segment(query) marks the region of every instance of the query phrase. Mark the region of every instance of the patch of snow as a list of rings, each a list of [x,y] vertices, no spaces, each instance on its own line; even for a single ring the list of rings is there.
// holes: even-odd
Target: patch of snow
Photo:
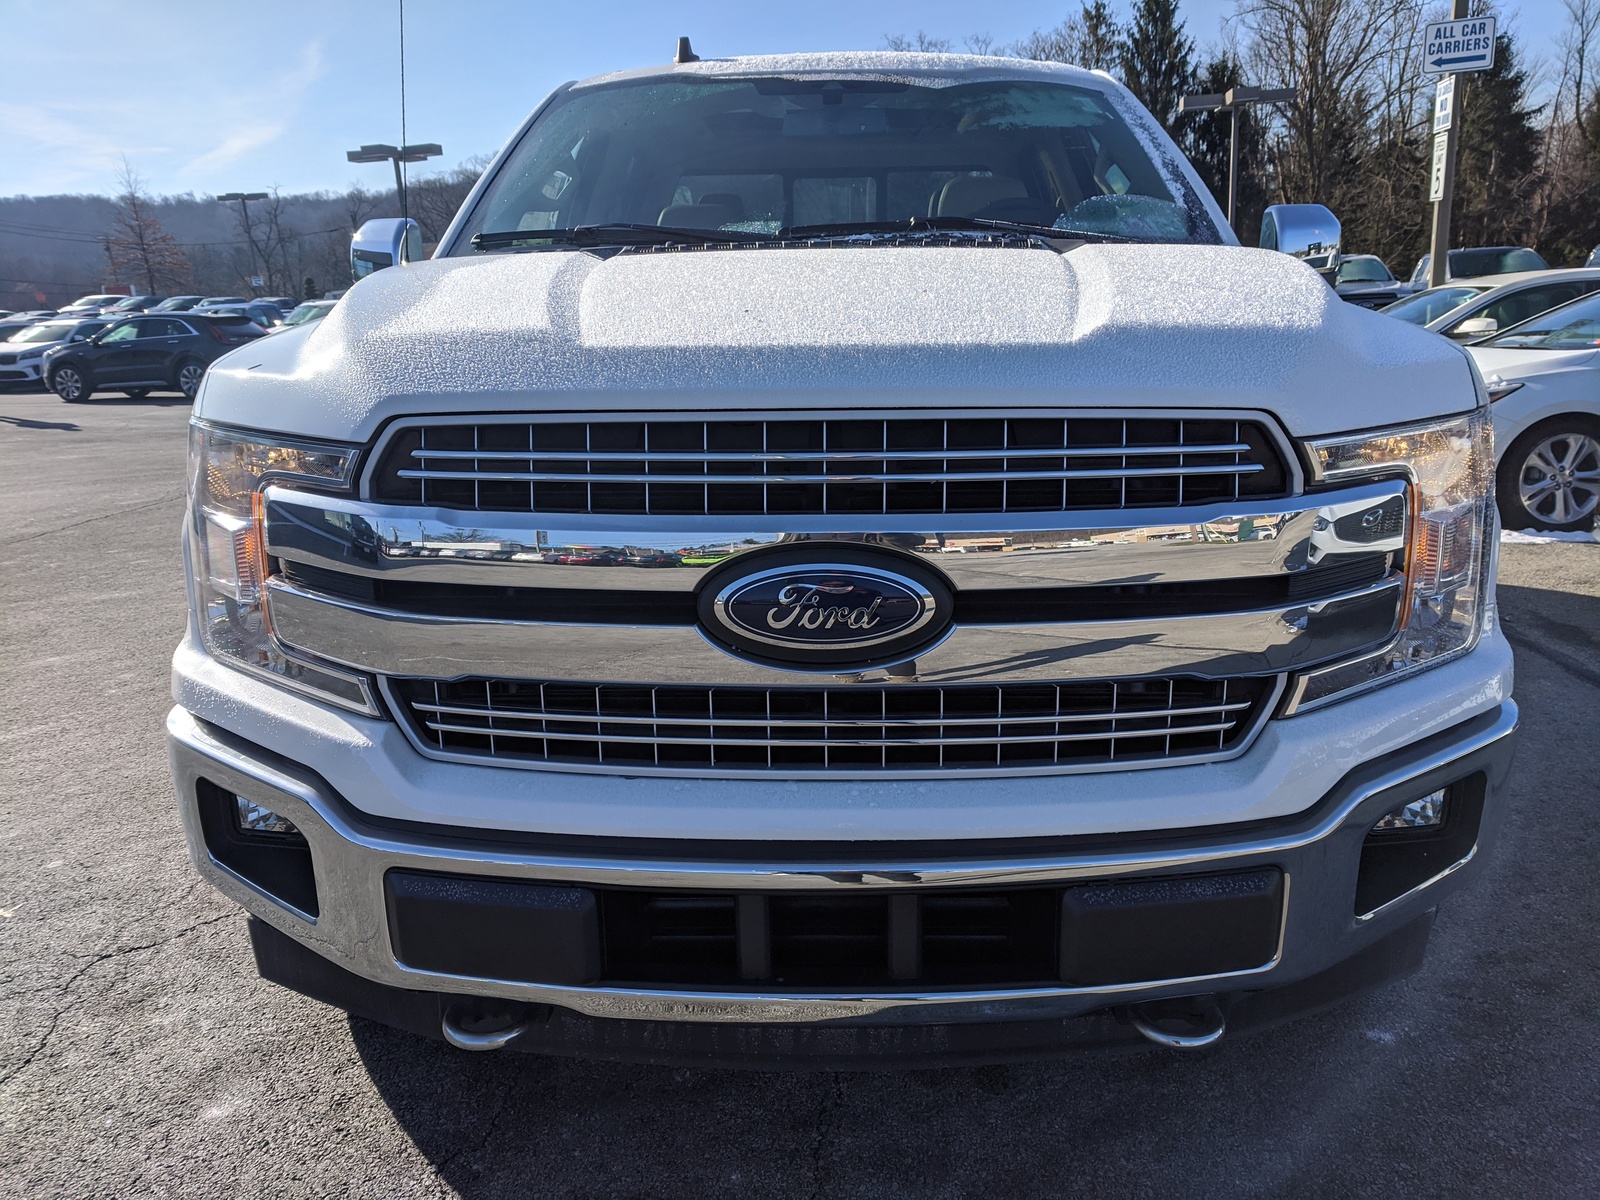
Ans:
[[[1528,531],[1502,530],[1500,540],[1502,544],[1544,544],[1561,542],[1578,543],[1600,543],[1600,530],[1592,532],[1580,531]]]

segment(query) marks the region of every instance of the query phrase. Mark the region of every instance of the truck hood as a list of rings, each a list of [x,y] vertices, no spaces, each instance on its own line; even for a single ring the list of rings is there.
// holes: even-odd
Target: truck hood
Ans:
[[[195,411],[210,420],[309,436],[361,442],[392,416],[417,413],[519,411],[619,412],[985,408],[1253,409],[1275,414],[1292,434],[1304,436],[1420,419],[1472,407],[1476,396],[1466,352],[1441,337],[1342,301],[1304,264],[1275,252],[1223,246],[1085,245],[1063,254],[1046,249],[869,246],[596,254],[561,250],[436,260],[380,271],[352,288],[330,315],[310,327],[255,342],[220,359],[209,372]]]

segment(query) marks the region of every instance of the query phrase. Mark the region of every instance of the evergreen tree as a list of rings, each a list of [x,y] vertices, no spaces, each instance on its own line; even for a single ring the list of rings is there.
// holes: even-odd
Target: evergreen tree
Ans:
[[[1090,0],[1082,4],[1081,17],[1080,65],[1094,70],[1114,71],[1118,65],[1122,32],[1106,0]]]
[[[1252,107],[1241,107],[1238,116],[1238,170],[1235,227],[1242,242],[1253,245],[1258,237],[1260,217],[1267,201],[1266,175],[1267,167],[1265,142],[1261,118]],[[1226,208],[1230,151],[1231,116],[1223,112],[1202,112],[1194,115],[1183,145],[1191,161],[1221,207]],[[1225,50],[1202,67],[1193,81],[1195,92],[1220,94],[1242,83],[1242,64]]]
[[[1540,136],[1535,120],[1543,106],[1528,106],[1528,76],[1511,33],[1497,34],[1494,68],[1460,76],[1457,83],[1461,125],[1452,220],[1452,240],[1459,246],[1526,242],[1532,231],[1529,199],[1537,186]]]
[[[1192,122],[1178,114],[1178,102],[1187,92],[1193,81],[1192,57],[1194,44],[1184,33],[1184,23],[1178,18],[1176,0],[1136,0],[1119,52],[1119,63],[1123,81],[1168,132],[1176,134]]]

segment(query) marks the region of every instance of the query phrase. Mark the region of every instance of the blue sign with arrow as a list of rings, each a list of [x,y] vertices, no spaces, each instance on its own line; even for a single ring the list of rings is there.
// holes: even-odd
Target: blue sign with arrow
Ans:
[[[1425,73],[1435,74],[1479,71],[1492,68],[1495,60],[1495,17],[1476,17],[1468,19],[1432,22],[1425,25],[1423,62]]]

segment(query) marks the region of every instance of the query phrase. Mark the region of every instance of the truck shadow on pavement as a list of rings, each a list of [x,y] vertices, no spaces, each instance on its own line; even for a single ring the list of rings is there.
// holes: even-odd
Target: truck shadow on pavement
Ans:
[[[471,1054],[353,1017],[350,1034],[374,1084],[401,1127],[447,1185],[471,1200],[508,1196],[752,1196],[857,1195],[872,1197],[958,1195],[1061,1195],[1063,1158],[1091,1157],[1074,1168],[1073,1194],[1113,1194],[1128,1165],[1150,1156],[1145,1136],[1166,1143],[1160,1157],[1207,1155],[1199,1118],[1158,1135],[1139,1114],[1167,1106],[1167,1097],[1232,1075],[1240,1047],[1183,1057],[1156,1050],[1087,1051],[1063,1060],[1028,1065],[869,1072],[699,1070],[574,1060],[515,1053]],[[1084,1144],[1115,1129],[1122,1149]]]
[[[49,422],[0,414],[0,423],[8,424],[21,428],[43,430],[81,431],[81,426],[75,423],[67,422]]]

